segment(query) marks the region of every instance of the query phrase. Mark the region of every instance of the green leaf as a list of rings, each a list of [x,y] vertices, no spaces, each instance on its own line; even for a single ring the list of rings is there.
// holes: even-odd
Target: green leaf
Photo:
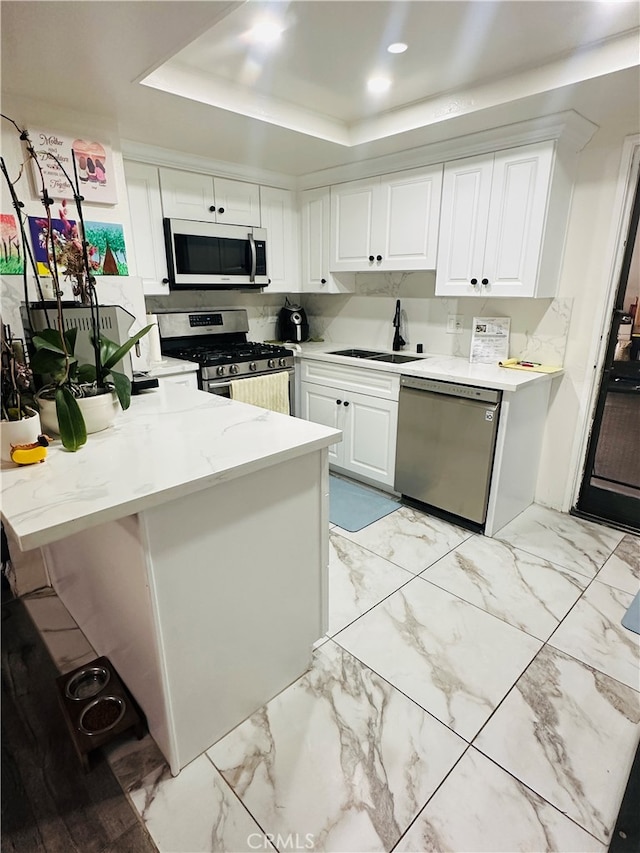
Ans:
[[[63,353],[47,349],[38,349],[33,355],[31,362],[32,371],[36,374],[41,375],[49,375],[56,379],[61,379],[65,376],[66,357]],[[71,366],[75,363],[75,359],[70,359]]]
[[[76,399],[67,387],[63,386],[56,390],[55,401],[61,440],[63,445],[67,450],[76,451],[87,442],[87,434],[84,419]]]
[[[70,327],[65,331],[64,336],[67,346],[68,353],[72,356],[74,355],[78,329],[75,327]]]
[[[122,373],[111,370],[110,373],[121,408],[125,410],[129,408],[131,400],[131,382],[128,376]]]
[[[109,370],[107,364],[109,360],[118,350],[118,345],[114,342],[107,338],[100,336],[100,362],[102,366],[102,378],[104,379]]]
[[[94,364],[83,364],[78,369],[77,374],[78,382],[91,384],[96,381],[96,369]]]
[[[103,365],[105,369],[109,370],[119,362],[140,339],[151,329],[153,324],[146,326],[118,348],[110,354],[108,358],[103,361]],[[102,337],[102,341],[116,346],[114,343]]]
[[[44,329],[37,335],[33,337],[32,341],[37,351],[43,349],[54,352],[65,354],[61,335],[57,329]]]

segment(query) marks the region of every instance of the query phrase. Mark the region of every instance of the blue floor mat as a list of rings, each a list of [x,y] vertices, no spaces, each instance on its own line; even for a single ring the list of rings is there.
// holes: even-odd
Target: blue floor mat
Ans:
[[[330,476],[330,521],[345,530],[352,532],[356,532],[385,516],[398,509],[401,505],[397,500],[383,495],[371,489],[334,476]]]
[[[623,617],[621,622],[624,627],[640,635],[640,593],[638,593]]]

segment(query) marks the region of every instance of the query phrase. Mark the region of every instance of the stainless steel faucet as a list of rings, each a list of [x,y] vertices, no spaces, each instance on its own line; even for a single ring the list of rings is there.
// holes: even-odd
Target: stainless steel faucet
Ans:
[[[399,351],[406,343],[400,334],[401,318],[401,301],[397,299],[393,323],[395,329],[392,347],[393,351]]]

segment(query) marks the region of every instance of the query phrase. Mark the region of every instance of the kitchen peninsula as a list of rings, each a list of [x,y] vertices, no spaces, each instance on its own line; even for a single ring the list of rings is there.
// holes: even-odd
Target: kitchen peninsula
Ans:
[[[328,543],[328,481],[327,448],[342,437],[339,431],[169,383],[157,391],[139,395],[110,429],[90,436],[85,448],[75,454],[65,452],[56,441],[44,464],[3,470],[3,518],[23,551],[41,547],[53,587],[98,654],[108,656],[144,711],[150,730],[174,774],[303,672],[309,664],[311,648],[326,628]]]

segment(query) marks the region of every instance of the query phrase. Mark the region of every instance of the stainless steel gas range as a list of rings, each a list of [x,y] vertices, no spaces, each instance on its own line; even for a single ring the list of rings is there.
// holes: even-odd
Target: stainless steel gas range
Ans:
[[[199,385],[204,391],[230,397],[230,382],[285,370],[289,375],[290,406],[293,413],[294,369],[293,351],[283,346],[247,341],[248,317],[246,309],[224,309],[220,310],[203,310],[180,313],[161,313],[157,315],[162,355],[198,362],[200,366],[199,375]]]

